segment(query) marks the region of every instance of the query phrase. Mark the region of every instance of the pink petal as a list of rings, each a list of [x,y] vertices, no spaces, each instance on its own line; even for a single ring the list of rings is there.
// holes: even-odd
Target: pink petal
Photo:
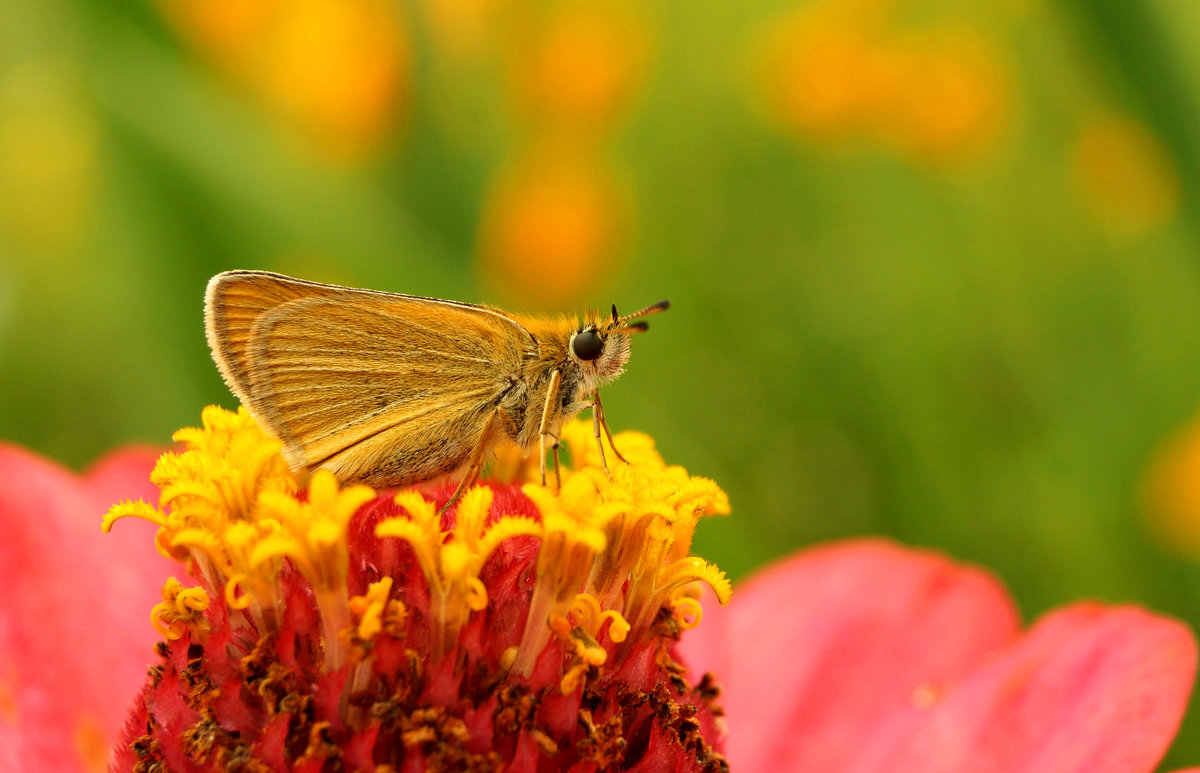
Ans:
[[[905,549],[884,541],[863,540],[835,544],[799,554],[773,565],[736,589],[729,609],[706,605],[703,623],[683,637],[681,652],[694,668],[714,671],[725,689],[722,697],[729,733],[726,750],[732,769],[742,771],[803,770],[845,770],[869,739],[918,696],[958,681],[983,657],[1015,637],[1018,617],[1004,589],[986,572],[952,563],[937,553]]]
[[[76,514],[78,522],[73,526],[89,546],[111,562],[107,580],[109,593],[128,600],[124,607],[144,612],[147,622],[150,608],[161,601],[161,587],[166,577],[176,576],[188,583],[184,566],[160,555],[154,547],[155,525],[139,519],[122,519],[107,535],[100,531],[99,520],[112,505],[122,500],[142,499],[157,505],[160,490],[150,482],[150,473],[164,449],[145,446],[131,446],[113,451],[97,461],[85,471],[82,482],[90,505]],[[137,641],[144,641],[144,626],[138,624]]]
[[[963,771],[967,773],[1132,773],[1152,770],[1173,738],[1185,709],[1196,667],[1196,644],[1186,626],[1133,607],[1108,608],[1083,602],[1046,615],[1029,633],[926,708],[911,707],[903,711],[858,762],[860,771]]]
[[[143,499],[154,504],[158,501],[159,491],[150,481],[150,474],[164,449],[148,446],[130,446],[112,451],[92,464],[84,473],[83,482],[90,496],[102,513],[111,505],[122,499]]]
[[[149,544],[142,545],[136,556],[116,554],[99,529],[99,492],[62,467],[10,445],[0,444],[0,519],[5,531],[0,543],[0,588],[5,602],[0,610],[0,707],[0,745],[19,750],[20,769],[58,771],[100,769],[131,700],[143,681],[156,636],[148,620],[149,607],[159,599],[160,572],[153,585],[131,591],[129,577],[149,574],[141,564],[151,557]]]

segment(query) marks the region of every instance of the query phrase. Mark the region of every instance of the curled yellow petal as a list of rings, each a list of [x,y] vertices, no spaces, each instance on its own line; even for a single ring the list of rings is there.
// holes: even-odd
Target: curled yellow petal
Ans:
[[[111,529],[114,522],[123,518],[133,517],[145,520],[164,527],[167,523],[167,515],[157,508],[142,500],[124,500],[111,507],[103,517],[101,527],[103,533],[108,533]]]
[[[725,573],[714,566],[697,557],[689,557],[675,562],[663,570],[659,577],[659,588],[663,591],[669,591],[691,582],[703,582],[712,589],[719,603],[724,606],[728,603],[732,593],[732,586]]]

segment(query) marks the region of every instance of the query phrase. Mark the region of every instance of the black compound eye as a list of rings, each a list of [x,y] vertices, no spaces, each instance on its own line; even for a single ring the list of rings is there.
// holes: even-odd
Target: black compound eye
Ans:
[[[592,361],[599,357],[603,351],[604,345],[599,335],[593,330],[586,330],[576,334],[571,343],[573,352],[581,361]]]

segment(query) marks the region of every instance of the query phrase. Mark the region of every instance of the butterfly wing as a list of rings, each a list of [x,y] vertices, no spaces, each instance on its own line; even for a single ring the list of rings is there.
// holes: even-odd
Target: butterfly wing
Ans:
[[[210,314],[210,343],[231,387],[267,429],[280,438],[293,469],[328,467],[344,482],[359,481],[378,486],[405,485],[462,467],[483,443],[502,396],[517,383],[526,351],[535,344],[527,331],[508,316],[489,308],[419,297],[335,287],[254,272],[243,276],[227,279],[228,288],[217,290],[222,314]],[[278,302],[267,308],[263,295]]]
[[[228,386],[243,403],[249,405],[250,378],[247,358],[252,327],[264,314],[293,300],[315,297],[333,297],[346,288],[300,280],[273,273],[257,271],[231,271],[216,275],[208,284],[205,301],[206,336],[218,367]]]

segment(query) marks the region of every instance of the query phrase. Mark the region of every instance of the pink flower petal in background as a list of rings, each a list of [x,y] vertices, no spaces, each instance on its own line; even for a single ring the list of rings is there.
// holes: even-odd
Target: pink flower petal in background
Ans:
[[[0,607],[0,770],[77,771],[102,770],[132,698],[142,684],[157,636],[149,621],[149,610],[159,599],[161,584],[175,566],[145,549],[154,529],[119,536],[101,534],[100,518],[114,500],[154,495],[147,478],[156,454],[145,450],[117,452],[80,477],[58,465],[13,446],[0,443]]]
[[[783,770],[796,771],[1062,773],[1143,772],[1153,770],[1178,728],[1194,678],[1197,645],[1183,625],[1135,608],[1079,604],[1052,613],[1021,636],[1012,605],[999,583],[980,570],[955,564],[933,552],[908,550],[882,541],[851,541],[804,552],[770,567],[737,589],[729,609],[706,609],[704,624],[684,637],[680,647],[692,667],[714,671],[723,685],[728,731],[726,753],[733,769],[743,773]]]
[[[83,473],[83,481],[87,496],[94,501],[102,513],[121,499],[141,498],[156,502],[159,491],[149,479],[149,474],[163,452],[162,448],[150,446],[129,446],[111,452],[97,461]],[[153,533],[153,526],[147,523],[148,531],[141,533],[138,539],[140,545],[146,533]],[[89,530],[94,524],[90,517],[85,520]],[[105,538],[105,544],[111,547],[111,534]]]
[[[1106,607],[1093,603],[1079,603],[1054,611],[944,695],[931,697],[929,705],[899,712],[891,732],[857,760],[861,771],[896,770],[1006,772],[1085,773],[1118,773],[1153,770],[1176,732],[1194,679],[1196,648],[1185,626],[1133,607]]]
[[[104,558],[110,560],[125,560],[134,565],[117,572],[110,571],[106,580],[109,594],[126,599],[131,608],[143,614],[145,626],[139,625],[134,632],[137,643],[157,640],[149,621],[151,608],[162,600],[160,592],[163,581],[168,576],[184,577],[186,572],[183,566],[158,554],[153,547],[156,527],[148,522],[131,520],[106,534],[101,532],[97,519],[116,503],[123,500],[141,498],[148,502],[158,502],[159,490],[149,479],[149,474],[163,452],[162,447],[130,446],[113,451],[98,460],[84,472],[83,485],[90,504],[87,509],[76,514],[76,531]]]

